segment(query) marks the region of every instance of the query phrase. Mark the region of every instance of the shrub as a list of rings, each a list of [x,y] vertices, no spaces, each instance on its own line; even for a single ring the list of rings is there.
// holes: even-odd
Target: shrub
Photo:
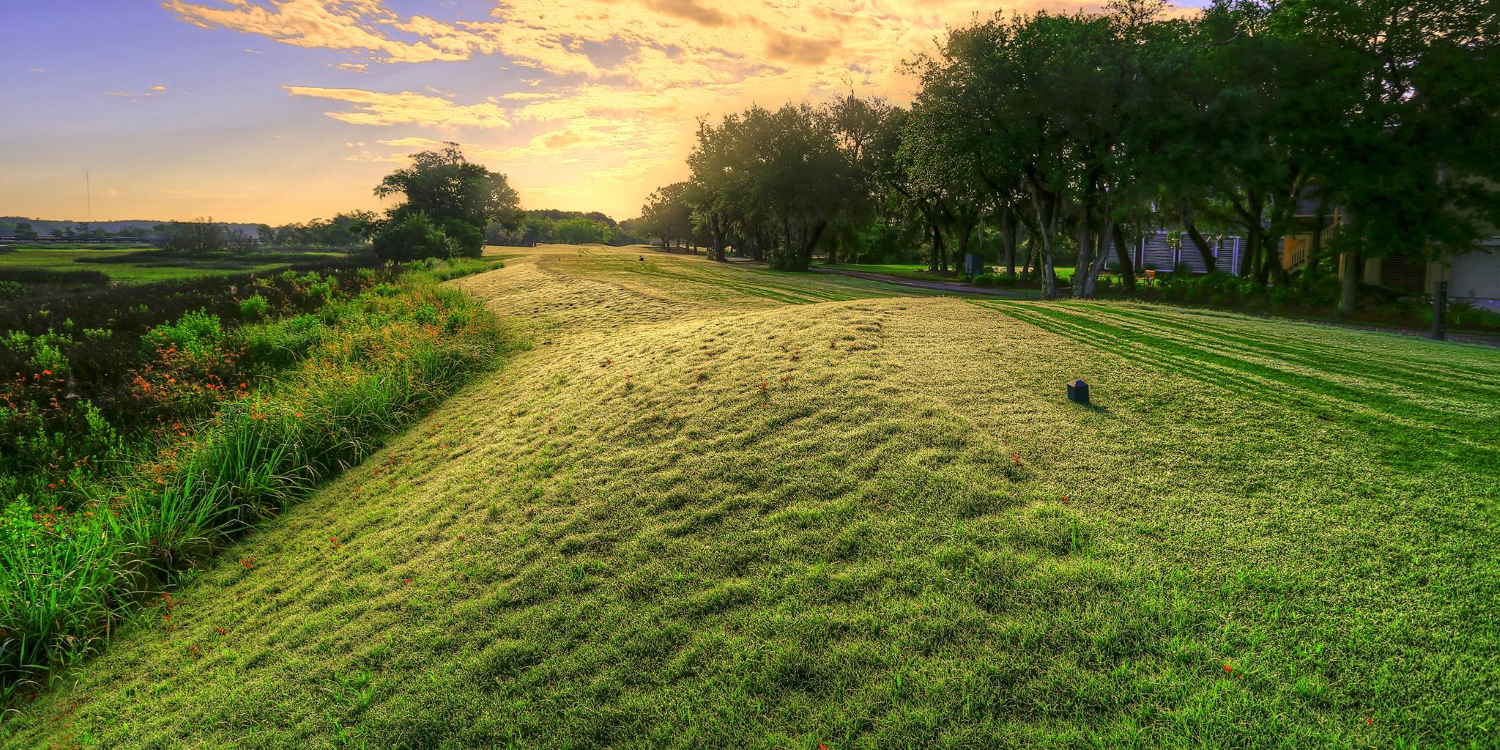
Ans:
[[[327,328],[317,315],[303,314],[297,316],[246,328],[241,332],[245,366],[251,370],[263,372],[285,368],[295,363],[322,340]]]
[[[451,250],[447,235],[424,214],[412,212],[399,221],[393,220],[374,238],[373,249],[376,257],[385,260],[405,261],[436,257],[440,258],[450,256]]]
[[[308,285],[308,294],[317,300],[324,301],[332,299],[334,294],[333,282],[329,279],[323,279],[321,278]]]
[[[22,283],[49,284],[105,285],[109,283],[109,277],[103,272],[92,270],[63,270],[48,268],[28,268],[23,267],[0,269],[0,280]]]
[[[1446,322],[1452,326],[1500,330],[1500,313],[1475,306],[1465,301],[1452,301],[1448,306]],[[1430,323],[1432,315],[1430,303],[1425,306],[1425,320]]]
[[[0,301],[5,301],[18,299],[26,295],[25,287],[20,283],[13,281],[0,280]]]
[[[196,356],[207,356],[222,344],[223,332],[221,320],[215,315],[200,310],[186,313],[176,323],[161,325],[152,330],[142,342],[145,347],[159,351],[170,348],[175,348]]]
[[[240,302],[240,314],[242,319],[249,321],[259,320],[265,316],[269,309],[269,302],[258,293]]]
[[[1270,287],[1268,294],[1269,303],[1274,307],[1284,307],[1295,306],[1301,302],[1301,295],[1297,289],[1289,285],[1285,286]]]
[[[988,273],[978,275],[974,278],[973,283],[976,287],[995,287],[997,280],[995,275]]]
[[[442,257],[473,258],[480,258],[485,242],[484,229],[457,218],[446,218],[441,223],[441,230],[449,239],[451,252]]]

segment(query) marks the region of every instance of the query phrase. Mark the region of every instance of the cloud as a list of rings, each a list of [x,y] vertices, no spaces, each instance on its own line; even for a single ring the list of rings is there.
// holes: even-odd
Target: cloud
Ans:
[[[825,62],[839,45],[838,40],[827,40],[792,36],[778,31],[768,30],[767,35],[766,54],[771,59],[796,63],[813,65]]]
[[[128,92],[113,91],[107,92],[109,96],[120,97],[130,97],[133,102],[139,98],[144,98],[159,95],[167,91],[166,87],[162,85],[153,85],[140,92]]]
[[[473,50],[471,42],[461,40],[465,35],[452,29],[415,42],[408,42],[391,37],[381,27],[399,24],[398,16],[382,7],[380,0],[272,0],[268,3],[248,0],[227,0],[227,7],[183,0],[166,0],[161,6],[182,21],[207,29],[224,29],[259,35],[278,42],[300,47],[361,51],[392,62],[418,62],[466,59]],[[429,31],[439,32],[435,25]]]
[[[351,88],[326,88],[288,85],[283,87],[291,96],[315,97],[353,104],[352,109],[326,112],[328,116],[340,121],[362,125],[387,125],[410,124],[438,127],[466,126],[484,128],[505,128],[511,126],[506,111],[493,100],[467,105],[454,104],[446,99],[413,92],[383,93]]]
[[[558,98],[560,95],[556,93],[532,92],[511,92],[500,96],[499,98],[507,100],[524,101],[529,101],[551,99]]]
[[[38,67],[29,68],[29,72],[41,74],[46,72],[46,70],[42,68]]]
[[[658,12],[692,21],[704,26],[715,27],[724,25],[729,21],[728,17],[716,9],[708,8],[693,0],[653,0],[647,4]]]
[[[657,180],[680,179],[698,117],[715,117],[756,103],[771,107],[798,100],[820,101],[852,91],[908,99],[917,84],[903,72],[903,61],[931,48],[947,27],[998,12],[995,0],[674,0],[486,0],[489,17],[457,18],[448,3],[402,3],[432,15],[399,13],[383,0],[164,0],[162,7],[183,21],[203,28],[251,34],[287,46],[343,51],[354,59],[329,65],[348,72],[371,72],[384,65],[431,65],[422,74],[401,76],[406,91],[388,92],[349,87],[285,86],[289,95],[327,100],[326,116],[352,125],[388,128],[397,136],[355,148],[349,160],[400,161],[413,150],[436,147],[440,138],[462,128],[469,156],[518,172],[515,184],[531,186],[529,193],[577,191],[599,196],[605,210],[632,211]],[[483,57],[513,83],[481,99],[449,93],[442,63]],[[1003,6],[1006,13],[1097,7],[1097,0],[1016,0]]]

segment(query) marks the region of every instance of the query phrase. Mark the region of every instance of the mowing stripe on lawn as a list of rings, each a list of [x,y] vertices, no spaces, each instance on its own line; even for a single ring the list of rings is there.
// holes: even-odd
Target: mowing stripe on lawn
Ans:
[[[995,310],[1079,342],[1116,354],[1170,369],[1194,375],[1211,384],[1231,372],[1255,377],[1234,381],[1255,392],[1256,396],[1293,406],[1305,405],[1307,400],[1318,401],[1333,409],[1356,409],[1353,422],[1370,426],[1373,432],[1405,449],[1418,445],[1441,451],[1463,451],[1470,460],[1489,461],[1500,467],[1500,451],[1494,440],[1498,432],[1493,420],[1431,409],[1382,394],[1363,391],[1309,375],[1286,371],[1131,330],[1067,312],[1057,305],[1037,305],[1021,308],[1028,303],[973,303]],[[1458,443],[1431,445],[1431,436],[1413,432],[1414,427],[1458,439]],[[1132,348],[1149,345],[1154,356],[1135,353]]]
[[[1328,370],[1360,376],[1375,376],[1385,380],[1397,380],[1424,388],[1436,387],[1461,390],[1468,394],[1484,397],[1500,396],[1500,369],[1467,368],[1456,366],[1455,360],[1464,359],[1466,346],[1438,344],[1431,361],[1418,366],[1400,366],[1391,363],[1392,353],[1389,346],[1356,346],[1344,332],[1315,324],[1286,322],[1262,323],[1259,329],[1275,331],[1282,326],[1310,327],[1329,331],[1331,335],[1316,344],[1294,345],[1284,331],[1256,335],[1245,321],[1210,323],[1195,320],[1201,316],[1118,305],[1074,303],[1076,307],[1091,309],[1113,317],[1136,319],[1169,329],[1171,333],[1197,339],[1240,344],[1239,349],[1253,355],[1262,352],[1280,353],[1321,370]],[[1439,380],[1435,375],[1467,376],[1471,379],[1455,382],[1458,378]],[[1342,366],[1356,352],[1361,354],[1356,365]],[[1337,346],[1343,356],[1338,358],[1330,357],[1330,346]]]

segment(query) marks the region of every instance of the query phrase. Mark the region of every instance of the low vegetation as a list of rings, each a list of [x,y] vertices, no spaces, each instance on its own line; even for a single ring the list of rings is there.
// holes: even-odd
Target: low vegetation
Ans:
[[[323,748],[664,747],[1487,747],[1500,728],[1494,709],[1500,498],[1500,351],[1406,337],[1130,302],[961,299],[833,275],[792,275],[665,254],[548,247],[455,284],[504,319],[523,321],[532,347],[468,386],[384,448],[188,575],[192,582],[115,626],[116,645],[5,720],[0,739],[6,746]],[[271,397],[261,409],[269,436],[317,434]],[[1077,376],[1093,385],[1092,409],[1067,402],[1061,384]]]
[[[110,283],[132,285],[251,273],[263,274],[288,268],[321,269],[342,261],[346,254],[320,251],[310,252],[274,252],[187,254],[137,247],[23,246],[13,252],[0,254],[0,282],[18,283],[39,303],[60,293],[83,290],[89,293]]]
[[[0,492],[8,498],[0,521],[0,700],[34,687],[39,676],[99,651],[122,620],[143,602],[171,601],[166,587],[206,563],[224,546],[375,450],[382,441],[492,362],[508,341],[495,316],[439,281],[495,267],[478,260],[308,272],[108,289],[47,304],[0,307],[7,335],[0,343],[0,369],[8,374],[0,394]]]

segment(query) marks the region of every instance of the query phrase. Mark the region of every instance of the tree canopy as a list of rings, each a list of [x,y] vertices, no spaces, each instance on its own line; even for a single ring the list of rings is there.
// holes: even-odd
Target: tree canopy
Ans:
[[[508,228],[517,226],[521,217],[518,194],[508,183],[506,176],[466,160],[457,143],[447,143],[441,150],[425,151],[411,155],[412,164],[387,175],[374,190],[376,197],[405,196],[405,201],[389,211],[385,229],[375,237],[376,252],[387,257],[406,257],[417,251],[426,252],[446,248],[447,253],[477,256],[483,248],[486,227],[494,222]],[[447,244],[430,242],[434,232],[447,238]]]
[[[1135,275],[1129,248],[1158,229],[1186,238],[1205,269],[1237,271],[1253,284],[1278,286],[1343,272],[1346,306],[1352,305],[1360,262],[1394,253],[1421,259],[1464,250],[1500,222],[1500,20],[1481,3],[1375,0],[1223,0],[1190,17],[1170,17],[1162,0],[1113,0],[1101,12],[998,14],[951,29],[936,51],[908,65],[921,84],[909,110],[849,94],[819,106],[754,107],[699,126],[686,181],[658,190],[644,208],[642,222],[655,237],[700,239],[721,260],[731,249],[784,269],[805,269],[816,250],[835,258],[921,250],[938,273],[972,250],[1035,274],[1048,297],[1058,295],[1054,264],[1072,262],[1072,296],[1092,297],[1101,271],[1113,266],[1130,285]],[[1292,268],[1282,256],[1283,237],[1306,230],[1325,237],[1328,251]],[[1230,268],[1218,245],[1228,233],[1240,238],[1239,266]]]

